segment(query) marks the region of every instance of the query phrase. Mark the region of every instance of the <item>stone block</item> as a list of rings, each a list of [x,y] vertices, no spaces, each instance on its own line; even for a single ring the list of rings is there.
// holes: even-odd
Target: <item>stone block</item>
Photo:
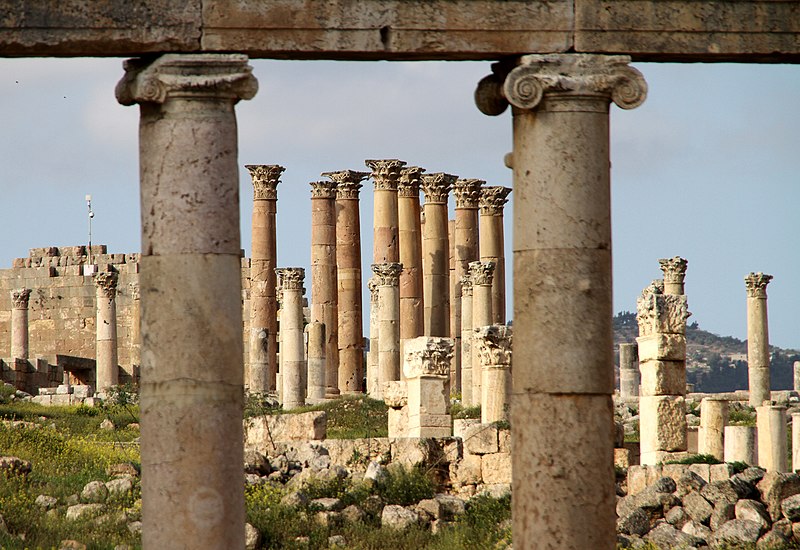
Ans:
[[[324,411],[314,411],[305,413],[277,415],[265,415],[244,420],[245,440],[245,448],[258,451],[269,456],[274,450],[274,442],[281,441],[316,440],[326,439],[327,415]]]
[[[640,398],[640,426],[642,457],[643,464],[645,454],[654,451],[685,451],[687,447],[687,428],[685,414],[685,401],[683,397],[677,396],[649,396]]]
[[[615,466],[620,468],[627,469],[630,467],[630,452],[628,449],[620,448],[614,448],[614,462]]]
[[[73,386],[67,385],[62,385],[64,384],[57,386],[55,394],[60,395],[65,395],[69,394],[73,392]]]
[[[720,464],[709,465],[709,482],[724,481],[730,479],[734,472],[732,466],[724,463]]]
[[[409,411],[412,416],[415,412],[419,410],[419,414],[440,415],[446,415],[449,411],[449,398],[446,378],[439,376],[419,376],[421,377],[410,378],[406,380]]]
[[[93,396],[93,390],[91,386],[87,385],[72,385],[73,391],[73,395],[77,398],[84,398]]]
[[[479,424],[469,427],[465,432],[463,438],[464,450],[465,454],[484,454],[495,453],[499,451],[498,430],[495,424]]]
[[[481,472],[483,483],[487,484],[512,483],[512,465],[511,454],[507,453],[494,453],[482,455]]]
[[[640,390],[640,396],[680,395],[685,396],[686,392],[686,368],[685,361],[670,361],[650,360],[640,362],[640,371],[641,375]]]
[[[390,438],[409,437],[408,426],[408,407],[406,406],[400,408],[388,408],[388,437]]]
[[[711,472],[710,467],[712,466],[708,464],[693,464],[689,466],[689,471],[693,472],[699,476],[705,481],[710,484],[711,480]]]
[[[68,394],[58,394],[51,396],[51,400],[50,404],[53,405],[64,406],[72,404],[71,398],[72,396]]]
[[[463,438],[465,432],[469,427],[480,424],[480,419],[453,419],[453,436],[456,437]]]
[[[392,463],[397,463],[409,468],[419,465],[428,465],[438,461],[441,451],[436,443],[432,439],[424,438],[400,438],[390,440],[391,448],[391,457]]]
[[[482,483],[482,457],[479,455],[473,455],[465,454],[461,460],[456,464],[452,470],[454,474],[453,482],[460,485],[477,484]]]
[[[653,334],[651,335],[637,337],[639,359],[641,368],[642,364],[648,361],[685,361],[686,357],[686,339],[684,335],[680,334]]]
[[[451,435],[451,431],[450,427],[424,426],[415,427],[411,426],[409,428],[409,436],[413,438],[417,437],[422,438],[437,438],[448,437]]]
[[[31,401],[34,403],[47,406],[52,404],[52,395],[47,394],[45,395],[39,395],[32,397]]]
[[[498,429],[498,444],[499,452],[504,453],[512,453],[512,438],[510,429]]]

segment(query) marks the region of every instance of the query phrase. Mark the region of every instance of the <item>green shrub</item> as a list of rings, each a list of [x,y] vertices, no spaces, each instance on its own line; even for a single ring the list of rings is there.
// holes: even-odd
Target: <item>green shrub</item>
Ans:
[[[710,454],[693,454],[684,458],[676,460],[665,461],[664,464],[721,464],[722,462],[714,456]]]
[[[454,419],[480,419],[481,415],[481,409],[480,405],[465,407],[460,403],[453,403],[451,407],[451,414]]]
[[[385,500],[386,504],[395,504],[405,506],[433,497],[435,493],[433,480],[421,469],[417,467],[410,469],[401,466],[388,469],[386,477],[375,485],[375,492]]]

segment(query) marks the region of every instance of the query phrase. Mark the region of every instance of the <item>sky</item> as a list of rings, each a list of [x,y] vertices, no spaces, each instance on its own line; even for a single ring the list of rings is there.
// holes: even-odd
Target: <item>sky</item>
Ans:
[[[636,297],[651,280],[661,277],[657,259],[679,255],[688,260],[686,287],[693,322],[718,335],[746,338],[745,274],[758,270],[775,276],[768,288],[769,330],[772,345],[800,350],[800,115],[800,67],[788,65],[682,64],[637,63],[649,86],[648,101],[632,111],[611,108],[612,199],[614,311],[635,311]],[[511,185],[511,173],[502,163],[511,146],[511,116],[486,117],[473,104],[475,84],[491,70],[488,62],[338,62],[251,60],[260,88],[254,99],[238,103],[242,246],[249,256],[252,186],[244,164],[280,164],[286,167],[278,193],[278,265],[310,267],[310,185],[324,171],[347,169],[368,171],[363,159],[398,158],[427,169],[487,180],[489,185]],[[0,59],[0,190],[3,208],[0,224],[0,268],[9,268],[14,258],[27,256],[31,247],[81,245],[87,241],[86,193],[93,196],[93,243],[107,244],[110,252],[134,252],[140,250],[137,139],[138,108],[118,105],[113,90],[122,73],[122,59]],[[361,192],[362,262],[366,281],[372,254],[372,212],[371,181]],[[510,311],[513,192],[506,211],[506,249]]]

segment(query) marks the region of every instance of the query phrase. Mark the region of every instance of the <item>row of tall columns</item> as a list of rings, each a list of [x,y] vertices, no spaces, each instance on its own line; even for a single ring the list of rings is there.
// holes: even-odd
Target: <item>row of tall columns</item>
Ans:
[[[767,299],[766,287],[773,277],[759,272],[760,273],[751,273],[745,277],[745,281],[747,296],[747,337],[749,396],[749,404],[753,407],[760,407],[764,401],[771,400],[769,341],[768,332]]]

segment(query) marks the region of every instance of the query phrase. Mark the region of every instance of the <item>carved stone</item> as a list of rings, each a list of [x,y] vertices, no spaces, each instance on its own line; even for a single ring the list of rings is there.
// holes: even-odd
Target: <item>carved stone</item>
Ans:
[[[512,329],[504,325],[490,325],[476,329],[474,339],[474,353],[478,353],[480,360],[482,381],[481,386],[481,423],[490,423],[508,419],[508,406],[511,394]]]
[[[332,181],[323,181],[310,182],[312,199],[316,198],[325,199],[336,199],[336,182]]]
[[[245,165],[245,168],[250,172],[252,182],[254,189],[254,200],[277,200],[277,186],[280,182],[280,176],[285,171],[284,167],[277,165]]]
[[[110,299],[116,296],[119,274],[116,272],[102,272],[95,275],[94,279],[96,284],[106,297]]]
[[[482,215],[489,216],[497,216],[503,214],[504,206],[508,201],[508,195],[512,192],[511,188],[500,186],[487,186],[480,189],[479,201],[479,205]]]
[[[692,315],[688,310],[688,302],[685,295],[668,295],[660,292],[663,287],[652,284],[645,289],[637,300],[637,317],[640,337],[658,333],[685,334],[686,326],[686,320]]]
[[[684,294],[684,283],[687,267],[687,260],[677,256],[676,257],[658,260],[664,276],[663,280],[665,289],[664,293],[670,295],[677,295]]]
[[[402,264],[398,263],[383,263],[381,264],[374,264],[371,266],[376,278],[373,283],[372,278],[369,282],[378,286],[399,286],[399,277],[403,270]]]
[[[491,286],[494,277],[495,263],[490,261],[486,262],[482,261],[469,262],[469,272],[473,287],[478,286]]]
[[[350,199],[357,200],[359,197],[359,191],[364,186],[360,183],[371,175],[367,172],[361,172],[350,170],[332,172],[325,172],[320,175],[327,177],[332,181],[336,183],[336,194],[337,200]]]
[[[452,186],[457,180],[457,176],[439,172],[441,173],[422,174],[421,179],[421,187],[425,196],[425,202],[435,204],[446,204],[449,192]]]
[[[400,197],[414,197],[419,199],[419,194],[422,174],[425,172],[425,169],[417,166],[409,166],[400,170],[400,177],[398,181],[398,193]]]
[[[397,190],[402,168],[407,162],[396,159],[386,159],[384,160],[366,160],[365,163],[372,171],[371,175],[374,181],[375,189],[388,190],[396,191]]]
[[[291,267],[281,269],[282,281],[281,289],[285,290],[296,290],[305,291],[303,286],[305,275],[305,269],[298,267]]]
[[[469,208],[474,209],[478,208],[478,203],[481,196],[481,188],[486,182],[483,180],[469,178],[471,179],[458,179],[453,186],[453,192],[456,208]]]
[[[450,362],[453,351],[452,339],[439,337],[419,337],[406,342],[404,363],[403,368],[406,378],[413,378],[423,376],[439,376],[449,378]]]
[[[769,282],[773,279],[772,275],[765,274],[760,272],[756,273],[751,273],[745,277],[746,290],[748,298],[754,298],[767,299],[767,294],[766,289]]]
[[[29,305],[29,300],[31,293],[31,289],[23,288],[11,290],[12,308],[17,309],[27,309]]]
[[[510,365],[512,354],[512,329],[505,325],[489,325],[475,329],[476,345],[482,365]]]

